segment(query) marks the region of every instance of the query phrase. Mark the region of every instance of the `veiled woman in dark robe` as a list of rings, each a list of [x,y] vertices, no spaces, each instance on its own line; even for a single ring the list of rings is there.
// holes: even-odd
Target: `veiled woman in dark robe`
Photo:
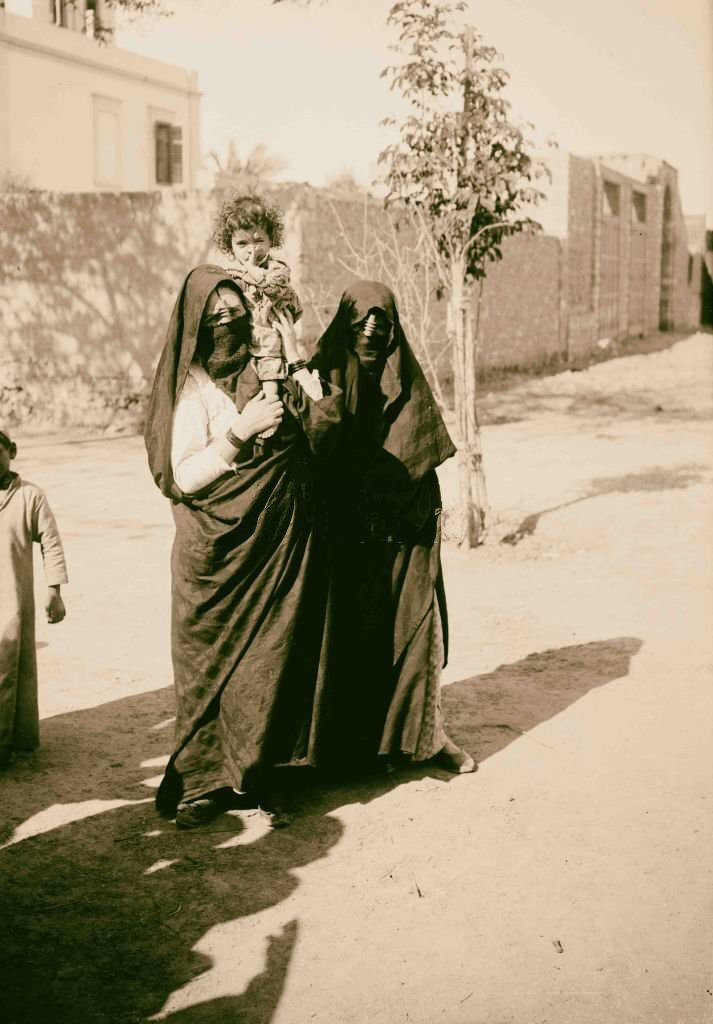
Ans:
[[[176,533],[172,552],[172,655],[176,696],[176,747],[157,795],[157,808],[185,828],[200,824],[221,811],[235,791],[259,789],[261,774],[267,766],[312,758],[311,713],[323,634],[327,590],[320,561],[315,561],[311,456],[327,445],[340,419],[340,394],[298,362],[291,366],[281,402],[266,400],[249,356],[250,318],[236,284],[218,267],[202,266],[189,273],[175,304],[153,386],[145,432],[150,467],[159,489],[171,501]],[[266,445],[253,443],[258,431],[277,425],[277,433]],[[290,323],[282,322],[284,344],[295,344]]]
[[[344,416],[339,447],[321,475],[321,503],[327,513],[332,563],[329,654],[320,702],[325,737],[331,737],[332,750],[322,749],[331,758],[362,758],[377,754],[423,760],[436,756],[445,769],[460,773],[476,770],[475,760],[449,740],[443,726],[440,705],[440,677],[447,655],[447,615],[441,563],[441,500],[436,468],[456,452],[429,386],[401,328],[393,293],[381,283],[361,280],[344,292],[336,315],[318,343],[311,365],[344,394]]]

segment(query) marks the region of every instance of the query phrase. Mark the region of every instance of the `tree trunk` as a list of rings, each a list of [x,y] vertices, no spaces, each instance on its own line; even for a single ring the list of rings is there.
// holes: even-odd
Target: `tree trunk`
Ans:
[[[483,283],[481,279],[477,284],[475,325],[473,319],[472,292],[469,291],[464,304],[464,326],[466,361],[466,393],[468,420],[467,425],[467,437],[471,494],[475,532],[470,546],[475,546],[483,542],[488,525],[489,515],[489,508],[483,458],[480,427],[477,414],[477,363],[479,339],[480,315]]]
[[[463,267],[455,261],[451,268],[451,285],[448,314],[453,341],[453,368],[455,411],[457,424],[459,497],[455,538],[460,546],[472,548],[483,542],[487,521],[488,506],[479,426],[476,408],[476,357],[477,333],[474,329],[470,294],[464,283]],[[477,299],[479,310],[480,292]]]

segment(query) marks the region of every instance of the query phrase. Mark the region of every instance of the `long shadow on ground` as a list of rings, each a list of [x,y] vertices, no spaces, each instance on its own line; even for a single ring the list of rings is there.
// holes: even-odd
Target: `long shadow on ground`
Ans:
[[[542,517],[587,500],[606,495],[630,493],[647,493],[672,490],[680,490],[699,483],[704,477],[705,467],[694,465],[685,465],[668,469],[656,468],[620,476],[597,478],[591,481],[587,492],[578,497],[527,515],[515,530],[501,538],[501,543],[515,545],[527,537],[534,534]]]
[[[14,765],[0,782],[5,822],[0,843],[24,833],[29,836],[0,850],[0,1017],[5,1024],[136,1024],[159,1012],[169,995],[208,969],[210,960],[192,949],[212,926],[260,912],[287,899],[299,884],[293,870],[325,855],[338,841],[344,828],[329,812],[347,803],[368,801],[419,775],[445,776],[429,765],[394,775],[334,783],[316,779],[298,789],[295,821],[289,829],[268,831],[246,845],[224,846],[226,840],[238,843],[247,820],[225,815],[208,828],[182,834],[156,816],[145,779],[160,772],[154,763],[170,746],[172,694],[164,689],[44,721],[42,750]],[[618,638],[534,654],[516,663],[446,687],[444,701],[450,732],[482,760],[593,689],[626,675],[640,642],[632,638]],[[299,926],[295,919],[270,938],[263,968],[257,971],[242,994],[211,999],[167,1016],[170,1024],[270,1024],[281,996]],[[50,830],[31,836],[33,822],[48,827],[39,816],[63,815]],[[91,815],[64,825],[60,821],[93,811]],[[119,807],[101,801],[133,801]]]
[[[455,741],[472,748],[482,760],[492,755],[520,736],[562,711],[591,690],[628,675],[631,658],[641,649],[641,641],[629,636],[534,653],[515,663],[502,665],[492,672],[454,683],[443,689],[443,705],[449,733]]]

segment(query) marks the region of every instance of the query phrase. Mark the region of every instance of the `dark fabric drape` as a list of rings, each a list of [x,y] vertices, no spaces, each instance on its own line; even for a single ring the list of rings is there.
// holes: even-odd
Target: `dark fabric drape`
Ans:
[[[292,380],[285,383],[286,414],[271,444],[243,452],[235,468],[195,495],[184,495],[173,481],[170,456],[172,414],[197,346],[201,319],[209,294],[226,275],[219,268],[201,267],[189,274],[171,316],[166,343],[156,371],[145,434],[149,462],[156,484],[171,501],[176,530],[172,554],[172,653],[177,706],[176,747],[157,797],[158,808],[172,814],[181,795],[190,798],[223,786],[246,787],[252,769],[312,756],[309,739],[315,687],[322,649],[327,593],[323,562],[315,559],[312,455],[326,448],[341,418],[340,395],[332,388],[321,401],[312,401]],[[260,388],[252,364],[247,364],[237,380],[234,399],[239,410]]]
[[[343,294],[337,313],[318,343],[312,365],[344,392],[345,412],[339,448],[320,473],[320,504],[327,518],[332,563],[331,642],[320,711],[324,722],[323,737],[332,744],[328,756],[341,757],[345,751],[392,754],[400,751],[421,758],[432,756],[442,746],[439,704],[439,675],[447,653],[447,618],[440,556],[441,498],[435,468],[456,452],[433,395],[403,332],[392,292],[378,282],[360,281]],[[354,327],[375,310],[389,320],[382,371],[376,377],[361,365],[354,342]]]
[[[379,282],[363,280],[357,282],[344,292],[335,316],[318,342],[311,365],[319,370],[321,376],[333,382],[344,394],[345,414],[358,422],[362,433],[373,401],[371,389],[367,385],[367,375],[362,368],[350,342],[350,332],[354,325],[363,321],[371,310],[378,310],[385,314],[391,326],[391,334],[387,344],[386,361],[379,383],[378,397],[381,407],[374,418],[382,449],[399,461],[412,480],[416,480],[454,454],[456,449],[449,435],[431,390],[403,332],[392,291]]]

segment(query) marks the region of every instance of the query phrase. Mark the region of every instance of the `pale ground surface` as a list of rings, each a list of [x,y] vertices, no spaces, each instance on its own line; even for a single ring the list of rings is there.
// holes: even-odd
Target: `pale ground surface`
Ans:
[[[656,354],[614,360],[580,373],[541,379],[484,400],[491,412],[514,421],[486,428],[484,440],[491,500],[498,519],[487,546],[471,553],[446,546],[444,557],[453,646],[444,699],[452,733],[482,760],[478,774],[452,779],[433,769],[310,789],[299,796],[293,827],[271,832],[257,812],[224,817],[208,830],[182,835],[152,812],[150,786],[170,748],[172,706],[168,652],[168,558],[172,534],[169,507],[148,478],[139,438],[91,441],[24,438],[17,468],[47,491],[60,523],[70,564],[69,617],[62,626],[38,625],[44,746],[35,756],[17,761],[0,781],[6,847],[0,853],[0,913],[9,920],[0,933],[5,1024],[129,1024],[157,1014],[172,1022],[279,1024],[703,1024],[713,1021],[711,858],[713,532],[711,518],[713,466],[711,337],[699,335]],[[450,466],[442,475],[447,505],[454,490]]]

